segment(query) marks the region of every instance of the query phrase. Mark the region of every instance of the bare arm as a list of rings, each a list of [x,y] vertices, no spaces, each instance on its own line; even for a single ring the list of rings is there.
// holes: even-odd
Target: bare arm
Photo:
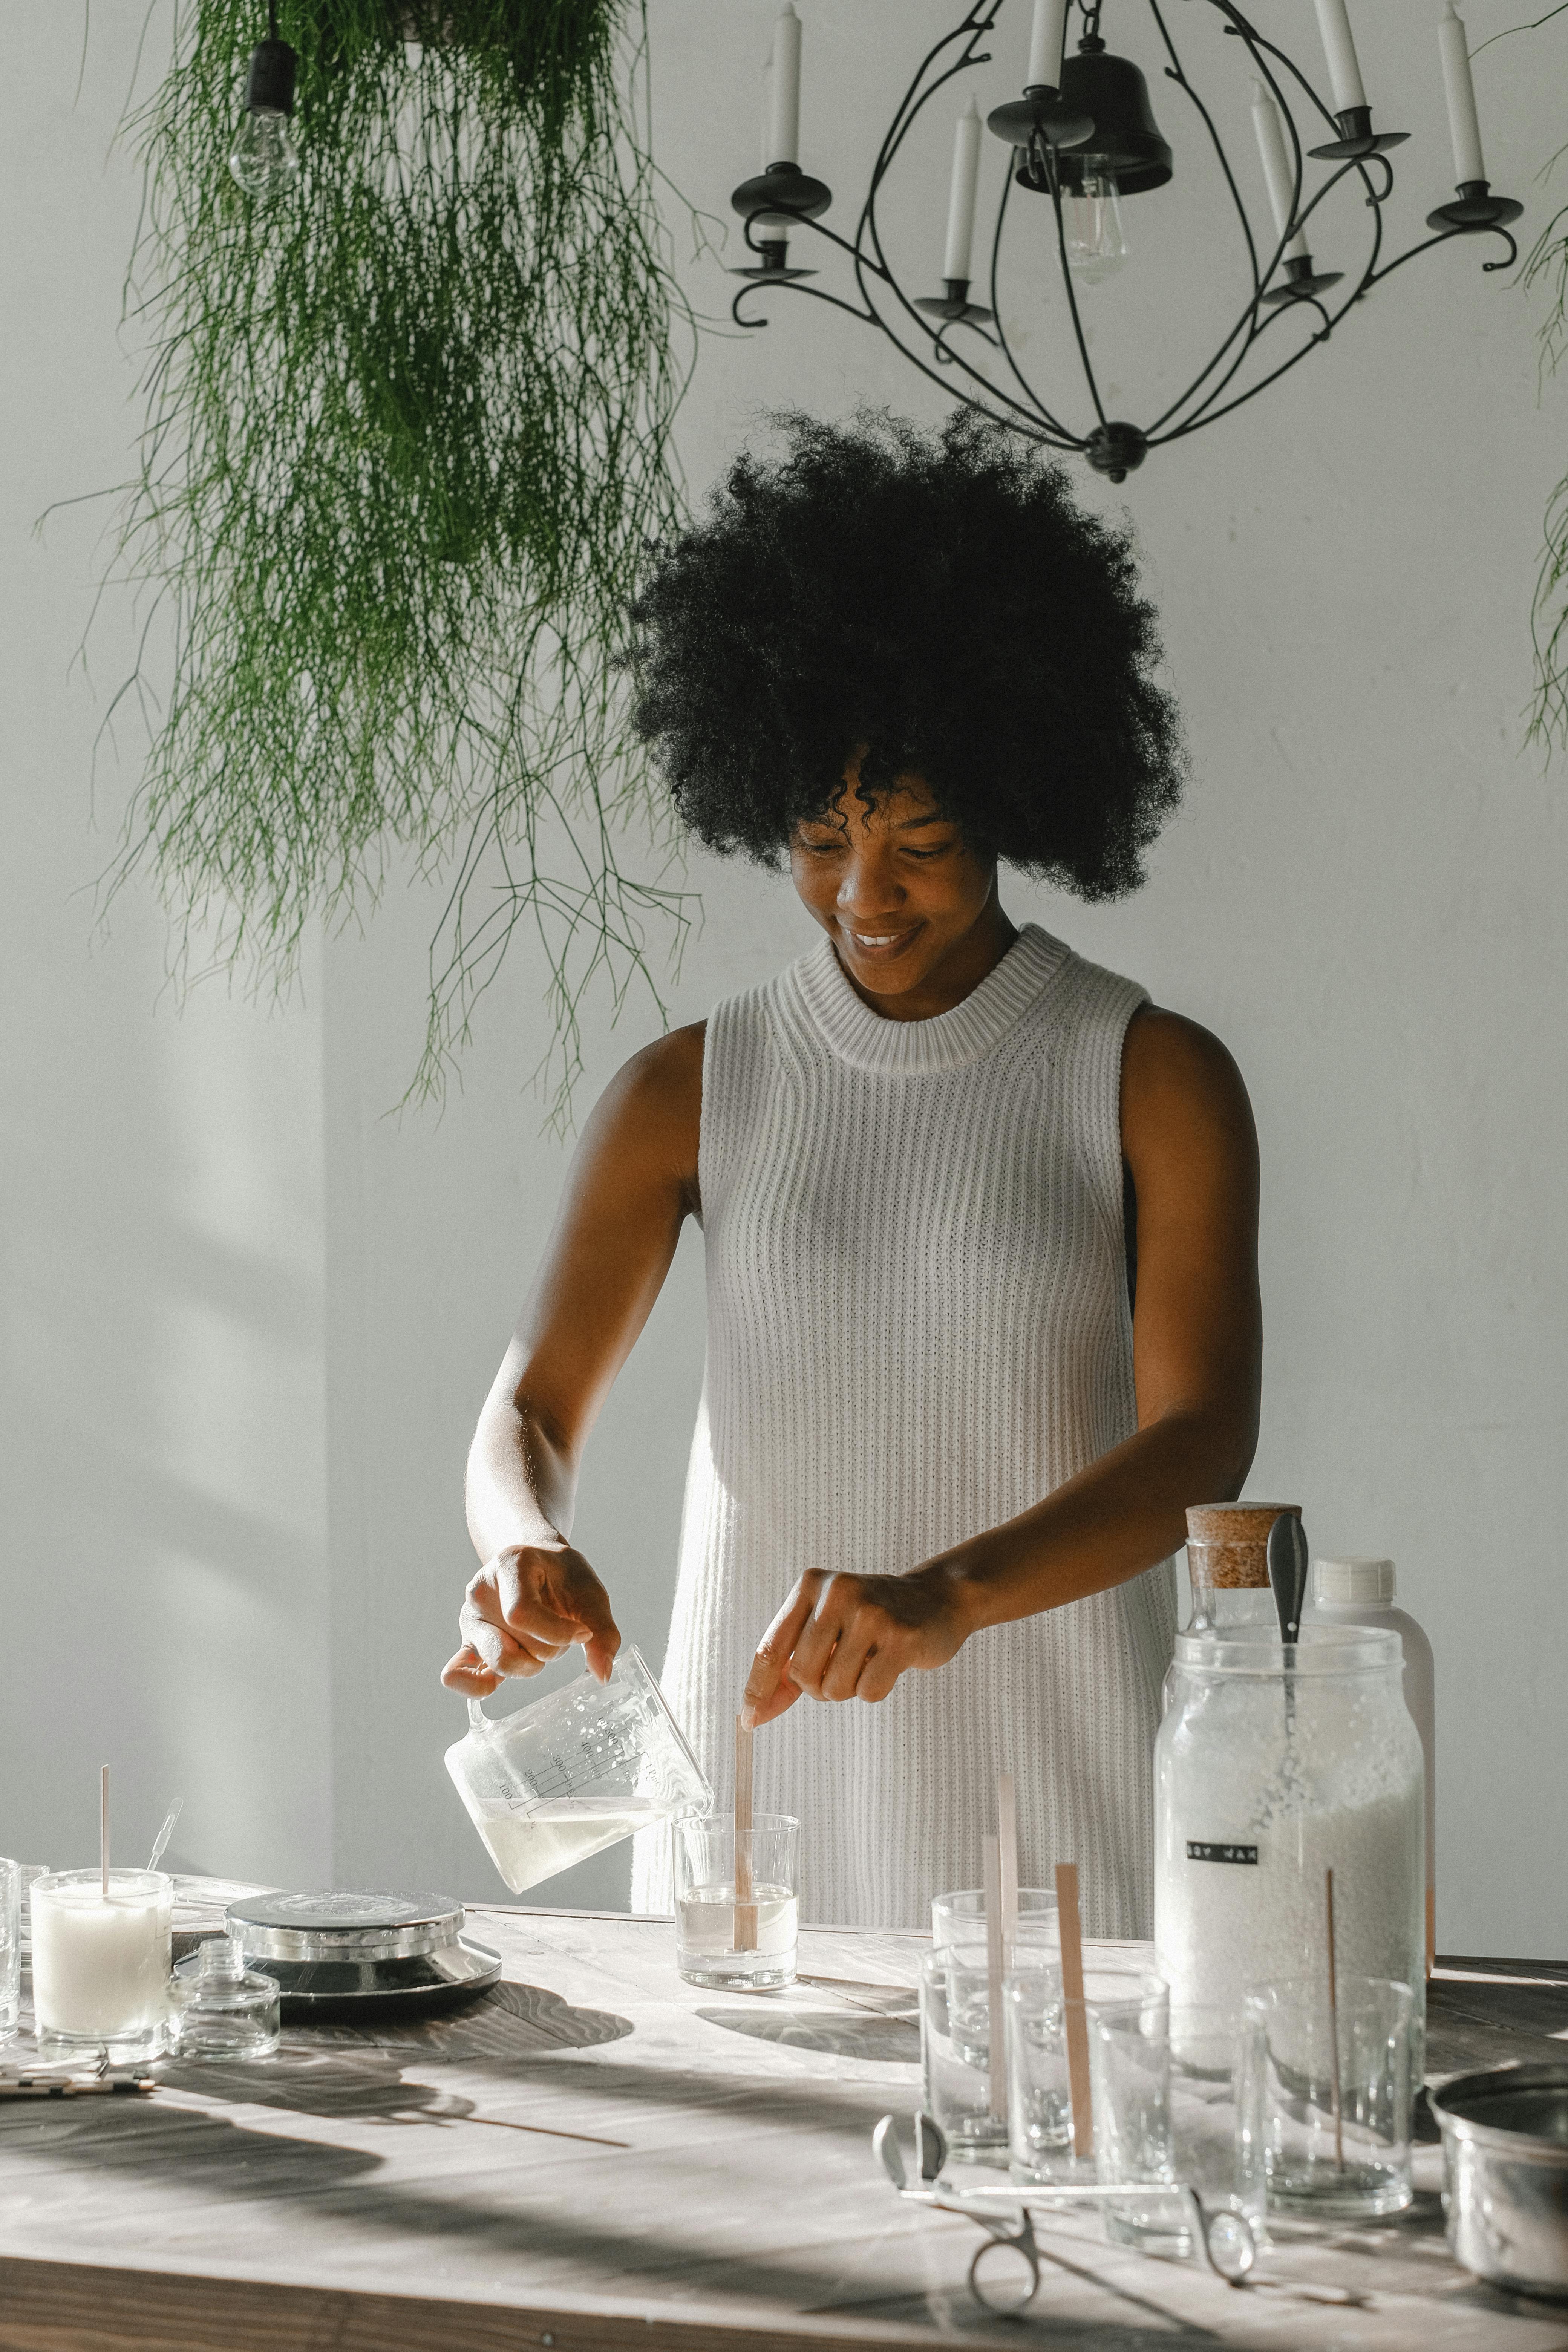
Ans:
[[[584,1129],[542,1265],[479,1418],[468,1462],[467,1512],[469,1532],[482,1565],[468,1587],[460,1620],[463,1643],[443,1673],[447,1686],[481,1696],[509,1675],[531,1675],[572,1641],[584,1642],[589,1664],[603,1679],[621,1641],[604,1586],[569,1540],[582,1449],[613,1382],[646,1322],[672,1260],[682,1221],[696,1205],[703,1027],[675,1032],[634,1057],[606,1089]]]
[[[1261,1313],[1257,1270],[1258,1158],[1249,1104],[1236,1064],[1215,1037],[1182,1017],[1148,1007],[1130,1024],[1122,1059],[1122,1147],[1138,1202],[1134,1362],[1139,1426],[1136,1433],[1026,1512],[898,1578],[805,1573],[762,1642],[746,1690],[747,1712],[760,1723],[782,1714],[802,1693],[826,1699],[885,1697],[903,1670],[943,1664],[974,1629],[1024,1617],[1130,1580],[1184,1542],[1185,1505],[1238,1494],[1256,1446],[1261,1366]]]

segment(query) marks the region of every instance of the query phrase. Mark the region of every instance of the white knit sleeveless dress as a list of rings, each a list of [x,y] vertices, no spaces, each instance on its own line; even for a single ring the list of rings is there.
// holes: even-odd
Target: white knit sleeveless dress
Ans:
[[[1135,1431],[1136,1419],[1123,1234],[1120,1091],[1123,1033],[1145,993],[1029,925],[974,992],[950,1013],[916,1024],[881,1019],[853,992],[826,939],[770,983],[721,1003],[706,1025],[699,1170],[707,1265],[708,1361],[686,1492],[679,1580],[662,1685],[722,1804],[733,1802],[733,1720],[756,1643],[803,1569],[898,1573],[1025,1510]],[[1087,1933],[1135,1937],[1152,1934],[1152,1753],[1176,1612],[1169,1561],[1114,1590],[973,1635],[940,1671],[906,1673],[884,1703],[800,1701],[756,1738],[756,1805],[800,1816],[802,1920],[892,1928],[926,1926],[932,1894],[979,1884],[999,1770],[1016,1776],[1022,1884],[1048,1885],[1056,1861],[1078,1863]],[[667,1838],[638,1839],[633,1907],[671,1907]]]

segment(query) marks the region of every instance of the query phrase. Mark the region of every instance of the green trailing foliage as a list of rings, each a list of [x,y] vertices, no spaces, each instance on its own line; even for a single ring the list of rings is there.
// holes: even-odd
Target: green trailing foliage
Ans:
[[[1528,736],[1550,754],[1555,738],[1568,744],[1568,478],[1565,475],[1550,497],[1544,518],[1542,554],[1531,610],[1536,679]],[[1554,375],[1568,346],[1568,205],[1559,206],[1538,236],[1521,274],[1526,290],[1546,288],[1549,308],[1539,331],[1542,380]],[[1538,32],[1568,17],[1568,0],[1553,0],[1542,15],[1504,28],[1481,44],[1482,50],[1520,34]],[[1539,176],[1543,183],[1568,152],[1565,147],[1552,157]]]
[[[1568,478],[1565,475],[1549,499],[1544,520],[1544,549],[1532,606],[1536,669],[1536,686],[1530,732],[1549,752],[1554,740],[1568,744]],[[1568,347],[1568,206],[1560,207],[1547,224],[1528,257],[1523,275],[1526,287],[1544,286],[1549,309],[1539,333],[1542,375],[1554,374]]]
[[[617,994],[648,967],[648,928],[685,923],[683,894],[624,869],[619,848],[628,819],[668,843],[626,722],[626,682],[614,659],[647,547],[680,520],[670,423],[689,367],[693,321],[673,281],[647,142],[645,26],[636,0],[280,0],[278,32],[298,50],[298,179],[270,198],[242,194],[227,168],[250,47],[268,27],[260,0],[181,0],[174,69],[134,125],[146,158],[148,193],[132,272],[132,309],[154,322],[145,441],[121,543],[129,571],[173,604],[174,653],[166,696],[137,675],[153,742],[117,876],[151,865],[190,942],[217,927],[220,961],[287,976],[310,926],[363,912],[403,849],[451,889],[432,956],[428,1031],[415,1088],[437,1089],[520,919],[535,922],[550,959],[557,1108],[576,1067],[576,1009],[590,977],[607,969]]]

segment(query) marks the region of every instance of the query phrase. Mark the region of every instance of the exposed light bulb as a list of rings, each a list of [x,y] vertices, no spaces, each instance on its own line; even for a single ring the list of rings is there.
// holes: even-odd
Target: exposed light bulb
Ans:
[[[1084,283],[1099,283],[1120,268],[1127,257],[1128,248],[1121,217],[1116,177],[1110,172],[1084,167],[1079,186],[1064,198],[1064,231],[1068,263]]]
[[[289,125],[294,110],[297,65],[296,50],[279,37],[277,0],[269,0],[268,36],[258,43],[250,57],[244,94],[244,110],[228,157],[229,171],[241,188],[252,195],[273,197],[288,186],[299,172],[300,158]]]
[[[300,153],[290,131],[289,116],[280,110],[263,106],[251,108],[242,116],[228,158],[229,170],[239,186],[250,194],[265,196],[276,194],[289,185],[300,170]]]

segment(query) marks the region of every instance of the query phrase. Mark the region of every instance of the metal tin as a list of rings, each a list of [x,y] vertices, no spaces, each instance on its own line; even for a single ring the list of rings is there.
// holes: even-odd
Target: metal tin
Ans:
[[[279,1982],[284,2017],[299,2019],[342,2008],[355,2013],[387,2005],[432,2007],[468,1998],[496,1980],[502,1966],[499,1953],[463,1937],[464,1912],[461,1904],[443,1895],[365,1891],[260,1895],[228,1905],[225,1918],[241,1942],[247,1966],[270,1975]]]
[[[1448,2244],[1458,2262],[1481,2278],[1516,2292],[1568,2301],[1568,2062],[1542,2062],[1455,2077],[1429,2097],[1441,2129],[1445,2157],[1445,2203]]]

